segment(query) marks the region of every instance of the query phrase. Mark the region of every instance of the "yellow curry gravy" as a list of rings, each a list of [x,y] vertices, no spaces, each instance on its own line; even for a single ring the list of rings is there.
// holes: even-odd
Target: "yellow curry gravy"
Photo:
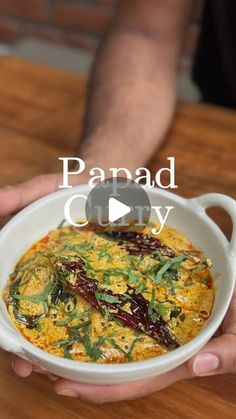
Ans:
[[[32,344],[54,355],[87,362],[108,363],[118,363],[142,360],[161,355],[173,349],[173,345],[169,345],[160,338],[148,334],[148,326],[163,325],[169,336],[178,346],[185,344],[198,334],[211,313],[215,292],[210,271],[211,263],[200,250],[195,249],[188,238],[171,227],[165,226],[158,236],[161,246],[154,251],[143,250],[139,255],[137,242],[132,252],[132,244],[127,241],[111,240],[105,236],[96,234],[92,231],[62,225],[34,244],[21,258],[10,277],[4,296],[11,319],[18,330]],[[131,319],[134,314],[131,309],[130,291],[135,296],[141,296],[141,300],[146,308],[145,316],[147,323],[143,328],[133,328],[129,323],[120,321],[117,317],[119,296],[123,298],[122,313]],[[88,277],[90,282],[96,281],[96,291],[93,296],[93,303],[76,288],[76,281],[81,272]],[[143,230],[143,236],[155,241],[151,232],[154,222]],[[82,271],[74,271],[70,268],[79,260],[82,264]]]

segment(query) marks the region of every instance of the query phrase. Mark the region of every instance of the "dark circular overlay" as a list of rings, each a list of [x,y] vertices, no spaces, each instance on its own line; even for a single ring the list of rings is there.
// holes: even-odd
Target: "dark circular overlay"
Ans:
[[[122,178],[111,178],[105,180],[94,187],[88,196],[85,208],[87,220],[91,228],[98,232],[112,230],[128,229],[131,227],[137,231],[143,230],[149,221],[151,213],[151,207],[148,195],[147,194],[142,186],[131,180]],[[119,213],[119,208],[122,204],[130,209],[129,213],[113,221],[110,220],[120,214]]]

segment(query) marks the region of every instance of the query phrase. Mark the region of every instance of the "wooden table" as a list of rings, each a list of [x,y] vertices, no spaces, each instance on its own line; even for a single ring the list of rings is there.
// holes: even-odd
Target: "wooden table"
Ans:
[[[44,172],[51,172],[61,169],[57,160],[59,155],[73,155],[80,132],[84,110],[85,94],[85,79],[80,76],[18,60],[11,58],[1,57],[0,62],[0,179],[1,185],[15,183]],[[86,419],[95,417],[99,419],[136,419],[145,417],[152,419],[160,417],[170,418],[236,418],[236,399],[235,394],[236,377],[232,375],[195,379],[177,384],[163,391],[138,400],[97,406],[79,400],[59,397],[54,394],[51,383],[43,376],[35,374],[30,378],[23,380],[17,377],[10,368],[9,355],[0,351],[0,415],[2,419],[19,418],[55,419],[74,418]],[[175,156],[177,166],[176,172],[179,195],[192,196],[207,192],[221,192],[236,197],[235,153],[236,149],[236,113],[218,108],[196,104],[180,104],[178,108],[176,119],[166,142],[153,158],[150,167],[153,171],[165,165],[166,156]],[[231,227],[228,216],[217,210],[211,213],[229,237]]]

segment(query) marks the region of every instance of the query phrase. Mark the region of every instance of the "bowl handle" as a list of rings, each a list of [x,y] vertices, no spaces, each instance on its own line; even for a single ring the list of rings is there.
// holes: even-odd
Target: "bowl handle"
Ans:
[[[227,212],[231,218],[233,226],[232,235],[228,245],[229,247],[229,255],[235,259],[236,259],[236,202],[234,199],[227,196],[223,194],[213,193],[208,193],[210,194],[205,194],[195,198],[189,200],[192,205],[198,205],[198,211],[201,210],[206,214],[206,209],[210,207],[215,206],[223,208]]]

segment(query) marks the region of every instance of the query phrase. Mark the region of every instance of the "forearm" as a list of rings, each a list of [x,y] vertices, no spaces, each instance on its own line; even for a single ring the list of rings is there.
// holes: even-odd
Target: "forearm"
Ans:
[[[134,33],[115,33],[110,37],[100,52],[91,76],[87,115],[83,140],[80,149],[80,156],[88,162],[107,168],[114,165],[128,168],[132,170],[138,166],[146,163],[165,136],[174,112],[176,95],[175,90],[175,62],[170,62],[169,55],[165,51],[162,45],[158,46],[155,41],[145,36]]]

